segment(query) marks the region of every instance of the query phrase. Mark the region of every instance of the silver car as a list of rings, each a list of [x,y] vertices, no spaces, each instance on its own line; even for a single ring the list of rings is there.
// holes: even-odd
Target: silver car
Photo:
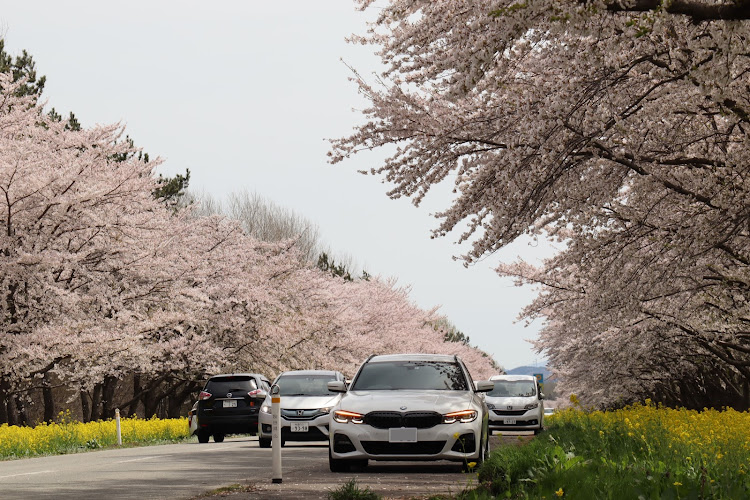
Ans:
[[[343,381],[328,383],[329,390],[343,392],[343,396],[331,413],[329,437],[329,465],[332,472],[348,471],[351,465],[366,466],[369,460],[445,460],[461,462],[465,470],[469,470],[482,462],[488,454],[488,410],[481,393],[493,389],[493,382],[481,381],[474,383],[465,365],[457,356],[429,354],[373,355],[361,366],[348,389]]]
[[[490,378],[494,383],[494,389],[486,394],[486,402],[491,411],[489,425],[491,430],[532,430],[536,436],[544,429],[544,410],[543,403],[544,395],[540,390],[537,380],[533,375],[495,375]]]
[[[280,420],[282,446],[288,441],[328,441],[330,410],[341,399],[341,394],[328,390],[327,383],[333,381],[345,382],[345,377],[341,372],[324,370],[299,370],[282,372],[273,383],[280,388],[281,405]],[[271,447],[272,425],[271,400],[270,393],[261,407],[259,417],[259,446],[263,448]]]

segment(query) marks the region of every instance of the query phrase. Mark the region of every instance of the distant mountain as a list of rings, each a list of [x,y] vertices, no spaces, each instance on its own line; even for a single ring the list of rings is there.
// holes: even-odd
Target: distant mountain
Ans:
[[[544,380],[548,380],[551,374],[546,368],[545,366],[521,366],[506,371],[507,374],[512,375],[533,375],[539,373],[543,373]]]

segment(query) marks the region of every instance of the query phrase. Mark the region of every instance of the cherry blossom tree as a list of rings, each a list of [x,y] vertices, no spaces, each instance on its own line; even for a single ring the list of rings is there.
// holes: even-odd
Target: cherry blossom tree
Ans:
[[[374,84],[355,72],[355,80],[372,105],[364,113],[366,120],[351,136],[333,142],[333,163],[366,149],[393,147],[382,165],[370,171],[391,183],[390,197],[410,196],[417,205],[436,184],[452,183],[455,199],[441,214],[436,237],[460,230],[459,241],[472,245],[463,257],[468,264],[525,234],[563,241],[565,249],[538,270],[522,264],[501,266],[499,273],[544,286],[541,296],[523,314],[547,319],[538,344],[569,389],[590,396],[589,403],[613,404],[653,395],[671,404],[750,406],[750,339],[747,310],[748,266],[748,112],[750,10],[744,2],[681,0],[672,2],[488,1],[391,1],[382,9],[367,35],[352,40],[376,46],[386,69]]]
[[[260,241],[245,233],[241,222],[219,215],[201,215],[196,205],[174,211],[152,195],[160,182],[153,172],[159,161],[145,161],[118,125],[76,129],[43,112],[43,105],[18,90],[25,82],[0,73],[0,313],[0,380],[1,422],[25,423],[33,421],[25,410],[36,390],[44,394],[44,421],[54,417],[54,393],[62,393],[79,402],[84,420],[112,417],[115,406],[150,416],[161,406],[165,414],[175,416],[206,375],[227,371],[263,371],[272,375],[283,369],[320,366],[350,371],[374,349],[385,352],[408,349],[445,352],[441,334],[429,326],[433,311],[422,311],[408,300],[408,291],[374,278],[349,283],[302,259],[294,240]],[[486,360],[464,345],[458,347],[482,371]]]

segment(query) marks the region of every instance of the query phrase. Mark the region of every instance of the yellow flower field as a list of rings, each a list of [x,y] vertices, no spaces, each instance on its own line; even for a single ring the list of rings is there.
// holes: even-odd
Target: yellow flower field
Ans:
[[[640,444],[646,452],[659,450],[660,454],[671,455],[676,459],[691,462],[697,467],[699,463],[719,467],[733,463],[741,471],[747,471],[750,464],[750,413],[727,409],[721,411],[710,409],[700,411],[668,408],[653,404],[647,400],[645,405],[633,405],[621,410],[604,412],[600,411],[585,412],[578,409],[563,410],[554,415],[555,425],[572,424],[585,428],[597,429],[601,438],[626,435]]]
[[[6,424],[0,425],[0,459],[21,458],[40,455],[59,454],[117,445],[116,420],[111,420],[82,423],[68,420],[65,415],[61,415],[60,422],[39,424],[35,427],[10,426]],[[189,437],[187,418],[171,419],[148,419],[128,418],[121,420],[121,432],[123,446],[166,441],[179,441]]]
[[[705,498],[733,500],[750,496],[750,412],[740,412],[732,409],[695,411],[662,407],[648,401],[617,410],[599,411],[582,408],[572,397],[573,408],[557,411],[545,420],[547,430],[522,447],[505,447],[497,449],[479,471],[480,486],[472,498],[552,498],[562,496],[584,500],[599,500],[627,498]]]

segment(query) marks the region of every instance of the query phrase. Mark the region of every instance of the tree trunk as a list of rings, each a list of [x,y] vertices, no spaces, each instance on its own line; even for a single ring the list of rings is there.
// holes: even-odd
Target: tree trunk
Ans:
[[[29,424],[29,420],[25,405],[23,401],[20,396],[15,396],[14,399],[15,405],[16,407],[17,421],[16,425],[20,425],[25,426]]]
[[[114,418],[115,391],[117,384],[117,379],[111,375],[104,378],[102,393],[102,401],[100,419]]]
[[[156,396],[157,391],[156,388],[152,388],[152,389],[145,391],[142,400],[144,407],[144,418],[150,418],[156,415],[158,410],[158,406],[159,400]]]
[[[139,395],[142,390],[141,381],[141,375],[136,372],[133,376],[133,400],[129,406],[127,412],[127,416],[130,417],[136,415],[139,401]]]
[[[81,389],[79,394],[80,394],[81,405],[82,415],[82,421],[87,422],[91,420],[91,408],[89,404],[89,396],[87,392]]]
[[[43,420],[46,422],[50,422],[54,421],[56,409],[55,408],[55,403],[53,395],[53,392],[50,381],[50,374],[48,372],[44,374],[42,381],[42,389],[44,409],[44,415]]]
[[[91,409],[91,413],[89,421],[95,421],[101,419],[101,412],[102,390],[103,388],[101,383],[97,383],[94,388],[92,396]]]
[[[168,400],[168,418],[177,418],[181,417],[181,410],[184,403],[192,393],[196,390],[197,386],[196,382],[183,382],[176,386],[172,391]]]
[[[9,413],[8,410],[9,401],[8,392],[8,382],[4,379],[0,379],[0,424],[9,423],[8,418]]]

